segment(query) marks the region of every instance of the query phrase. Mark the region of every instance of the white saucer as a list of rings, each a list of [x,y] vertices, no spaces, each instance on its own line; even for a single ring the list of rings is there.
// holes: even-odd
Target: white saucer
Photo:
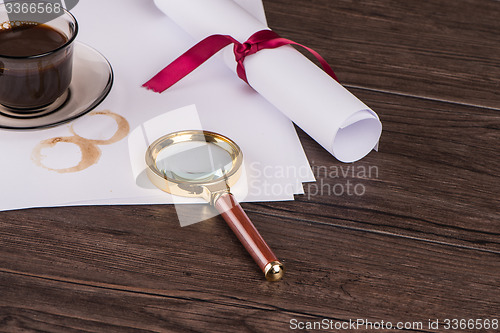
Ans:
[[[75,42],[74,49],[73,70],[72,79],[66,99],[62,101],[58,100],[53,104],[57,104],[50,113],[44,112],[41,114],[30,117],[22,116],[18,117],[12,114],[7,108],[0,106],[0,128],[22,130],[37,129],[56,126],[73,120],[89,112],[99,105],[106,97],[112,88],[114,76],[112,68],[110,64],[104,56],[94,49],[82,43]]]

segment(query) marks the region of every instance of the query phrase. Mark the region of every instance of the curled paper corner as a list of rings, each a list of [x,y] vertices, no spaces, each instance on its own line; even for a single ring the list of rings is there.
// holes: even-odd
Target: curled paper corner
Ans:
[[[347,163],[355,162],[363,158],[374,149],[378,151],[378,145],[382,131],[382,125],[376,113],[369,109],[365,109],[354,113],[344,122],[337,132],[333,139],[332,146],[332,153],[339,161]]]

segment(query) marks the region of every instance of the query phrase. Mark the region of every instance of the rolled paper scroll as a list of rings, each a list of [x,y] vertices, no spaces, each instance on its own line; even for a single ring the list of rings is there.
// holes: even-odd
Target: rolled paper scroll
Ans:
[[[247,57],[244,62],[248,84],[338,159],[343,162],[353,162],[362,158],[377,146],[382,130],[382,125],[377,114],[321,69],[291,46],[285,46],[274,49],[265,49]],[[155,0],[156,6],[197,40],[201,40],[210,35],[221,34],[229,35],[242,43],[258,31],[270,28],[250,14],[232,0]],[[236,64],[232,47],[230,46],[223,51],[226,64],[236,72]]]

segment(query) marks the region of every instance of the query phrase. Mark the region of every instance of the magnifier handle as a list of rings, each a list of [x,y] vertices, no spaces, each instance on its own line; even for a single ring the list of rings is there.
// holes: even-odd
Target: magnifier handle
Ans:
[[[216,208],[244,246],[263,272],[268,281],[276,281],[280,280],[284,272],[284,267],[269,247],[253,224],[232,194],[226,193],[220,196],[215,203]]]

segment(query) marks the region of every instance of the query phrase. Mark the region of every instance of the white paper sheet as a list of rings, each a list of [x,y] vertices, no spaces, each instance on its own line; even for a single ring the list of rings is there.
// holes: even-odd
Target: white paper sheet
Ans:
[[[291,122],[259,95],[234,76],[220,60],[214,59],[167,93],[160,95],[152,93],[141,87],[155,69],[172,60],[196,41],[156,8],[152,1],[136,0],[86,0],[79,3],[73,11],[80,24],[79,40],[97,49],[109,59],[115,71],[115,83],[109,96],[96,110],[108,110],[125,118],[133,129],[150,120],[187,105],[196,104],[202,127],[227,135],[237,142],[244,151],[250,179],[259,179],[254,189],[275,187],[267,192],[250,191],[244,201],[293,200],[293,193],[301,193],[301,182],[315,180]],[[70,124],[38,131],[14,131],[0,130],[0,149],[2,156],[0,163],[0,210],[71,205],[130,204],[168,203],[172,200],[162,191],[142,188],[136,184],[130,160],[128,139],[124,139],[111,145],[98,146],[102,154],[97,163],[77,173],[59,173],[36,165],[32,158],[33,150],[42,141],[54,138],[73,136],[71,128],[78,129],[78,133],[90,140],[107,138],[115,132],[117,124],[107,116],[87,115]],[[52,149],[43,149],[44,163],[53,168],[70,167],[79,161],[81,153],[74,144],[58,144]],[[280,177],[280,170],[288,168],[299,170],[298,176]],[[182,130],[183,124],[175,119],[170,121],[177,125],[176,130]],[[258,4],[250,7],[261,8],[261,1],[254,1]]]
[[[362,158],[377,146],[382,130],[382,126],[376,113],[292,47],[288,46],[270,50],[263,50],[246,58],[245,67],[250,85],[338,159],[344,162],[353,162]],[[174,21],[196,39],[200,40],[212,34],[227,34],[244,43],[255,32],[270,28],[250,14],[232,0],[155,0],[156,5]],[[236,65],[231,45],[224,52],[227,65],[236,72]]]
[[[267,25],[267,20],[263,4],[261,0],[232,0],[244,9],[250,14],[252,15],[258,20],[264,24]]]

